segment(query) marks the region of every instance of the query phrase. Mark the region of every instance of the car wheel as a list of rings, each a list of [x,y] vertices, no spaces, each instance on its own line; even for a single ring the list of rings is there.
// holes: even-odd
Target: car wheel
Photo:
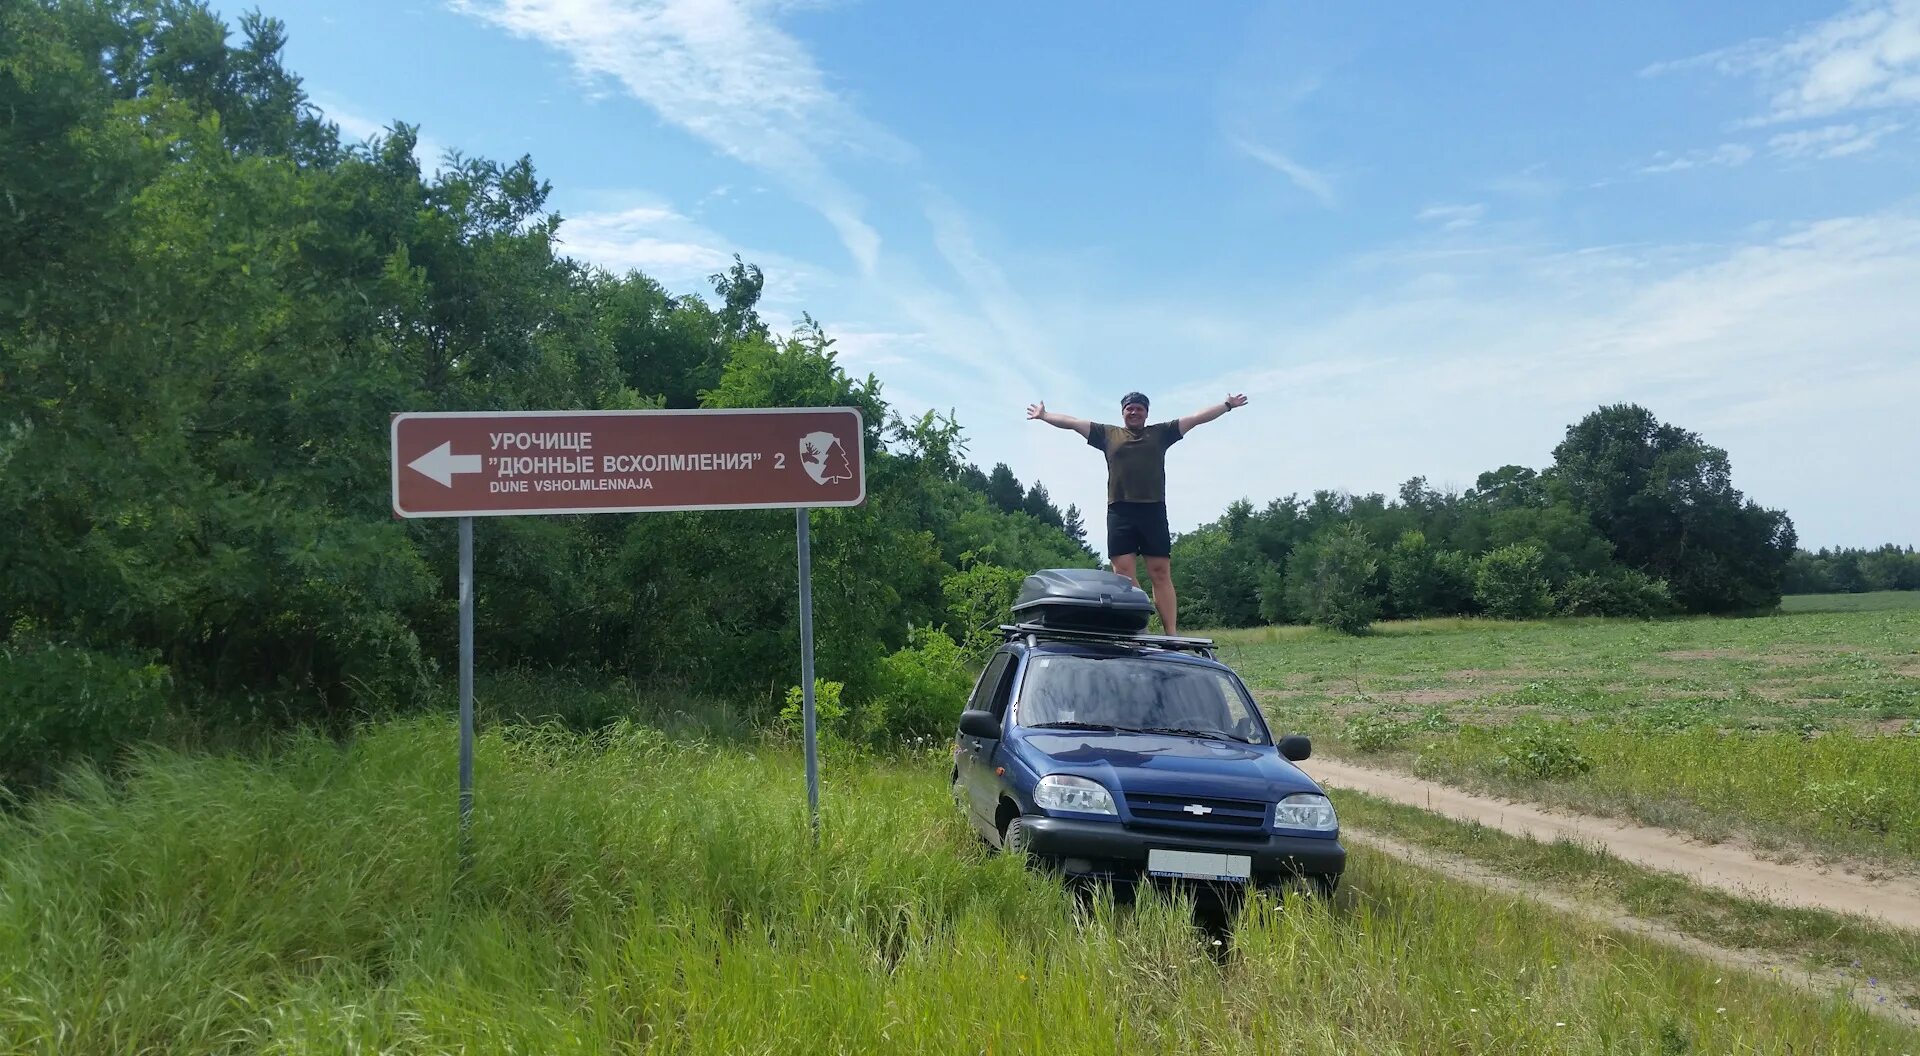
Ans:
[[[965,813],[967,810],[967,791],[961,781],[957,767],[952,773],[950,783],[950,793],[955,807]]]
[[[1009,820],[1002,834],[1002,850],[1007,854],[1025,857],[1029,856],[1028,835],[1023,817],[1015,816]]]

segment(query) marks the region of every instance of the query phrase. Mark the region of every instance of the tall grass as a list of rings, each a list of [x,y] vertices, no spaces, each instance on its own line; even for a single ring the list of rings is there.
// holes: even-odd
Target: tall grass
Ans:
[[[1130,910],[1080,902],[1054,884],[980,848],[946,798],[940,757],[827,757],[821,843],[810,842],[799,762],[789,750],[670,742],[655,730],[621,724],[593,737],[500,727],[481,738],[471,866],[462,872],[454,826],[452,728],[422,719],[372,728],[346,746],[299,738],[267,758],[146,755],[119,786],[87,773],[0,823],[0,1052],[176,1052],[1092,1052],[1920,1052],[1920,1040],[1837,1003],[1824,1004],[1358,851],[1337,901],[1251,902],[1220,956],[1183,905],[1149,896]]]

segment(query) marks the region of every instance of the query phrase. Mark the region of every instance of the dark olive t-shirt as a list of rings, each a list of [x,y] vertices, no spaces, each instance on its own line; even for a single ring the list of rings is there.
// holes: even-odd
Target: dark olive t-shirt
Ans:
[[[1137,430],[1125,427],[1095,423],[1091,424],[1087,436],[1088,443],[1105,454],[1109,471],[1108,502],[1164,502],[1166,497],[1165,474],[1165,450],[1182,438],[1177,419],[1145,426]]]

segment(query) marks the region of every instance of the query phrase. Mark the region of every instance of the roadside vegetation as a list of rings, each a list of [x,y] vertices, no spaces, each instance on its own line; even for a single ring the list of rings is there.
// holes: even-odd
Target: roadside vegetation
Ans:
[[[1222,654],[1240,670],[1282,727],[1311,734],[1324,749],[1464,786],[1635,819],[1716,838],[1743,834],[1769,846],[1887,857],[1909,864],[1920,855],[1920,609],[1899,606],[1742,619],[1540,621],[1427,621],[1384,625],[1364,640],[1294,627],[1224,632]]]
[[[302,736],[263,756],[145,754],[117,785],[82,771],[64,789],[0,820],[0,1051],[26,1053],[360,1051],[718,1052],[1345,1052],[1523,1051],[1528,1053],[1914,1051],[1920,1037],[1838,1002],[1817,1002],[1769,983],[1360,851],[1336,900],[1253,901],[1220,949],[1183,906],[1149,898],[1130,910],[1080,904],[1053,882],[978,847],[945,797],[943,755],[828,755],[821,844],[810,844],[798,753],[776,742],[673,742],[652,728],[622,724],[591,737],[544,728],[495,727],[480,740],[471,865],[462,872],[454,828],[452,727],[446,721],[406,720],[362,731],[350,744]]]
[[[1820,980],[1830,988],[1852,987],[1866,994],[1868,1003],[1920,1009],[1920,936],[1841,914],[1771,905],[1701,887],[1679,877],[1639,867],[1600,850],[1563,841],[1547,842],[1514,836],[1483,825],[1455,821],[1431,812],[1347,790],[1331,792],[1347,830],[1383,835],[1486,865],[1530,888],[1559,892],[1611,912],[1661,924],[1677,932],[1726,949],[1753,952],[1775,960],[1777,969]]]

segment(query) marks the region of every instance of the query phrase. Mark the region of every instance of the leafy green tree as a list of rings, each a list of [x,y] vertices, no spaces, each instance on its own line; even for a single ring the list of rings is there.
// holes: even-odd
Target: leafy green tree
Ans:
[[[1362,634],[1379,614],[1380,600],[1370,589],[1379,566],[1378,553],[1363,530],[1351,524],[1333,528],[1304,547],[1304,552],[1296,554],[1286,573],[1286,589],[1291,609],[1314,624],[1350,634]]]
[[[990,502],[1002,512],[1011,513],[1023,511],[1026,496],[1020,482],[1005,463],[997,463],[989,474],[987,496]]]
[[[1027,514],[1042,523],[1057,527],[1064,527],[1064,519],[1058,508],[1053,505],[1043,484],[1037,482],[1027,491],[1020,508]]]
[[[1076,504],[1070,504],[1064,516],[1063,527],[1068,536],[1081,546],[1085,548],[1088,544],[1088,537],[1082,514]]]
[[[1403,618],[1425,616],[1436,612],[1440,584],[1432,549],[1428,547],[1424,534],[1418,531],[1409,531],[1402,534],[1389,551],[1386,560],[1389,584],[1389,602],[1394,614]]]
[[[1658,421],[1646,409],[1631,404],[1603,407],[1572,426],[1555,450],[1554,472],[1574,503],[1609,542],[1624,565],[1670,582],[1676,600],[1690,612],[1725,612],[1771,608],[1778,603],[1782,575],[1796,543],[1793,527],[1784,512],[1760,508],[1732,487],[1730,463],[1724,451],[1706,444],[1696,434]]]
[[[1518,544],[1491,551],[1480,559],[1476,582],[1476,599],[1487,615],[1504,619],[1528,619],[1546,615],[1553,606],[1553,595],[1545,572],[1542,550],[1531,544]]]

